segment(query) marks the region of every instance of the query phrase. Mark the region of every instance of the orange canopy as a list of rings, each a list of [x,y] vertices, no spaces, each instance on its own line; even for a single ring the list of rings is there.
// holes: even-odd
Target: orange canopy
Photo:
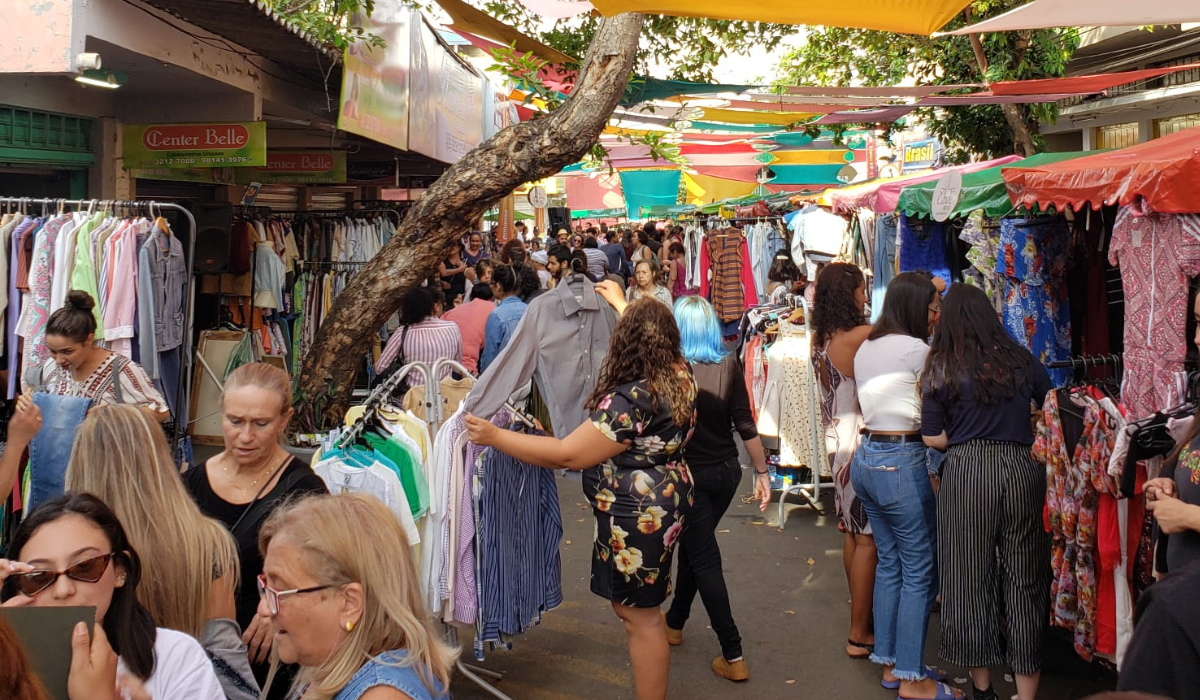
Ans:
[[[1103,205],[1128,204],[1141,195],[1151,210],[1164,213],[1200,213],[1200,150],[1200,128],[1193,128],[1175,134],[1126,148],[1033,168],[1005,169],[1001,173],[1013,202],[1031,209],[1035,205],[1044,209],[1053,206],[1060,209],[1070,206],[1078,210],[1088,203],[1095,209]]]

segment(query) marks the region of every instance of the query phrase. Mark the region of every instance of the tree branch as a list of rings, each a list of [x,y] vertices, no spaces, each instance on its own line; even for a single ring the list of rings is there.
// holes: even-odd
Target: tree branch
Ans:
[[[314,425],[339,418],[350,398],[354,375],[375,334],[407,294],[431,274],[447,252],[482,214],[522,184],[549,177],[582,157],[596,141],[622,97],[632,71],[644,19],[642,14],[630,13],[604,19],[587,53],[570,99],[548,116],[508,127],[470,152],[445,172],[411,210],[392,239],[361,269],[337,300],[304,362],[300,377],[300,409],[313,406],[315,398],[328,395],[333,399],[327,416],[307,416]]]

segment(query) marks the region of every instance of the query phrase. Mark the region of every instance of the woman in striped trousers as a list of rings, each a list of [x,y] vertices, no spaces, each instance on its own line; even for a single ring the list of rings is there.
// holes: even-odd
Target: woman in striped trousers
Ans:
[[[1041,665],[1041,641],[1046,624],[1049,593],[1049,554],[1041,527],[1045,495],[1045,470],[1032,460],[1031,405],[1038,404],[1052,387],[1046,371],[1027,350],[1008,336],[984,292],[961,283],[947,292],[922,379],[922,434],[927,445],[947,451],[938,498],[938,563],[942,599],[940,659],[971,670],[975,700],[997,700],[987,667],[1009,665],[1015,673],[1019,700],[1035,699]]]

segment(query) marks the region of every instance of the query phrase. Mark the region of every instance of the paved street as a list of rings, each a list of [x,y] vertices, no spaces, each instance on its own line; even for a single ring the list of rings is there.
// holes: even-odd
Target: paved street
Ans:
[[[737,685],[714,676],[708,665],[720,651],[698,598],[685,634],[685,644],[672,650],[671,699],[767,700],[777,698],[807,698],[887,700],[896,694],[879,688],[877,671],[869,662],[847,659],[843,650],[848,623],[848,596],[835,520],[798,503],[789,506],[785,531],[779,531],[774,502],[765,515],[738,498],[722,522],[719,536],[736,620],[740,628],[752,679]],[[587,576],[592,526],[577,476],[559,480],[565,531],[563,565],[565,604],[546,615],[541,626],[517,639],[512,651],[491,652],[482,666],[506,674],[496,686],[515,700],[633,700],[624,634],[608,603],[589,593]],[[1111,687],[1114,679],[1074,658],[1067,647],[1060,643],[1053,644],[1040,698],[1051,700],[1074,700]],[[454,700],[485,700],[492,697],[458,675],[452,687]],[[936,661],[937,616],[931,620],[927,660]],[[1006,699],[1016,692],[1010,682],[999,682],[999,696]],[[749,471],[743,473],[742,496],[753,490]],[[832,491],[823,499],[832,514]],[[951,673],[951,681],[964,674]]]

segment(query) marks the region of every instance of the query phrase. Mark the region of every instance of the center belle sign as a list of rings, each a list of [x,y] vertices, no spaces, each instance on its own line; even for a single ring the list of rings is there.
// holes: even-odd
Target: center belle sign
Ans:
[[[248,122],[244,123],[206,123],[125,125],[124,130],[123,155],[125,169],[162,168],[203,168],[265,166],[266,162],[266,122]]]

